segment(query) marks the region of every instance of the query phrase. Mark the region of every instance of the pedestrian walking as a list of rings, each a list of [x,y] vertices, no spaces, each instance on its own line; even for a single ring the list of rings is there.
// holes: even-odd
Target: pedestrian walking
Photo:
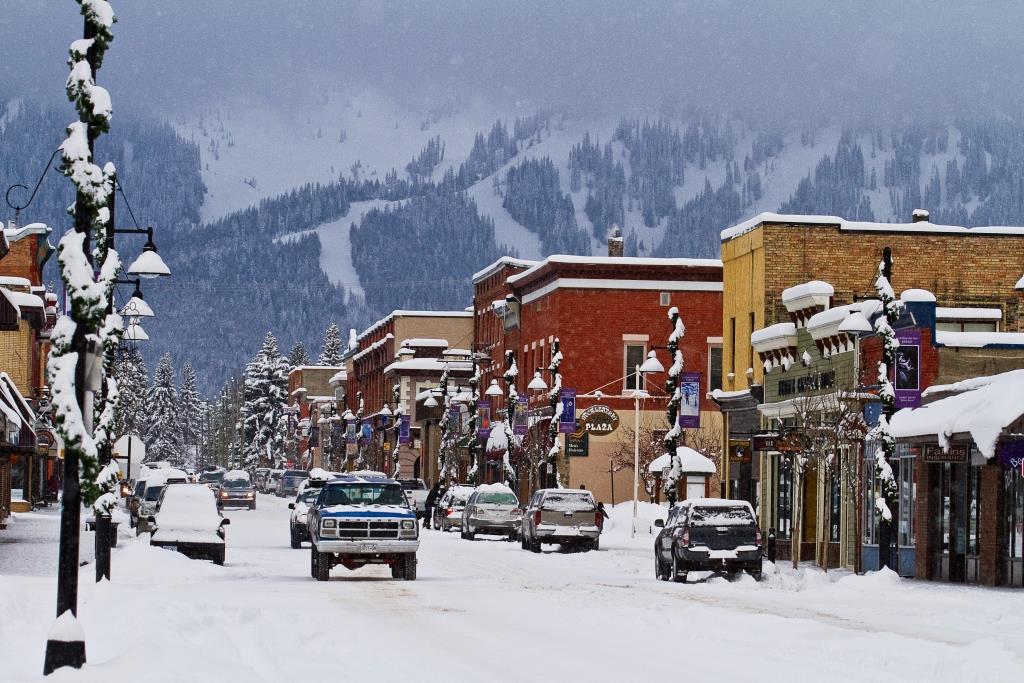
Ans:
[[[597,515],[599,530],[603,531],[604,520],[608,519],[609,516],[602,501],[597,503]]]
[[[429,528],[433,516],[433,510],[440,496],[440,481],[436,481],[426,497],[425,506],[424,528]]]

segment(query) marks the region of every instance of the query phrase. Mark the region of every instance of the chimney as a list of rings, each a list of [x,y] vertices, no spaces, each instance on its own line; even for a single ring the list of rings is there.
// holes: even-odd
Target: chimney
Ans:
[[[929,222],[929,211],[924,209],[914,209],[912,213],[912,223],[923,222]]]
[[[616,226],[612,228],[612,232],[608,239],[608,257],[622,257],[624,254],[624,243],[622,238],[620,229]]]

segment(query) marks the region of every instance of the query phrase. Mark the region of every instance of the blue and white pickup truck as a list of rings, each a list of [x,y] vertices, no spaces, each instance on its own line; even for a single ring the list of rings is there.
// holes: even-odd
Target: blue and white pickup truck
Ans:
[[[370,564],[386,564],[391,567],[392,577],[415,581],[417,564],[416,555],[419,545],[419,531],[415,512],[411,507],[401,484],[384,474],[373,472],[355,472],[335,476],[322,487],[319,495],[309,511],[307,521],[311,542],[311,575],[319,581],[328,581],[331,567],[340,564],[351,570]]]

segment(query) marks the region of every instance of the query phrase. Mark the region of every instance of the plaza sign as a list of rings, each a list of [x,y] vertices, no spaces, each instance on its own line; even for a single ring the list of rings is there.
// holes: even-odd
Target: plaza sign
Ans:
[[[610,434],[616,431],[619,425],[619,416],[614,410],[605,405],[597,404],[585,409],[580,416],[579,421],[585,433],[600,436]]]

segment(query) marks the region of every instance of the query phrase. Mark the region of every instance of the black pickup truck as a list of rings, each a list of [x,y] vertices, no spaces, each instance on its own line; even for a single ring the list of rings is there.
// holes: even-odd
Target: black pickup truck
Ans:
[[[746,571],[756,579],[760,579],[762,570],[762,538],[752,507],[745,501],[709,498],[686,500],[674,507],[666,520],[656,520],[655,525],[662,528],[655,542],[655,566],[657,579],[685,582],[690,571],[700,571],[733,574]]]

